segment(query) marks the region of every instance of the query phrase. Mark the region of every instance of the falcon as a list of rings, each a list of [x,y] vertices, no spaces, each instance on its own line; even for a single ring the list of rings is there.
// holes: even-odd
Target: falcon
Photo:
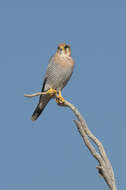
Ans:
[[[71,50],[70,45],[68,45],[64,43],[58,45],[56,53],[49,59],[49,63],[47,69],[43,83],[42,89],[42,93],[43,92],[45,93],[41,95],[39,99],[39,102],[32,116],[32,121],[36,120],[40,115],[41,114],[48,103],[54,96],[55,95],[57,95],[58,99],[62,102],[64,102],[64,99],[61,94],[61,90],[65,87],[72,75],[74,67],[74,61],[71,56]]]

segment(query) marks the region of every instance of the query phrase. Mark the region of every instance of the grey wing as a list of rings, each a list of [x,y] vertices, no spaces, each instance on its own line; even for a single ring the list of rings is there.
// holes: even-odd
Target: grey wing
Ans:
[[[46,91],[45,85],[46,86],[48,84],[46,83],[48,78],[48,72],[51,70],[49,69],[53,61],[53,56],[51,56],[49,60],[49,62],[46,73],[44,79],[42,88],[42,92]],[[48,90],[48,89],[47,88],[47,90]]]
[[[61,64],[56,64],[54,61],[54,57],[51,57],[49,61],[48,67],[46,73],[43,85],[43,89],[41,90],[46,91],[51,88],[58,90],[61,90],[66,85],[70,78],[72,74],[73,70],[74,69],[68,68],[64,68],[59,65]]]

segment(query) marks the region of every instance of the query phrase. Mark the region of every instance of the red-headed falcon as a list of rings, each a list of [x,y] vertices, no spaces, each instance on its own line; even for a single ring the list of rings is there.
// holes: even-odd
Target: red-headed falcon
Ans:
[[[37,106],[32,116],[32,119],[33,121],[37,119],[44,109],[45,107],[48,103],[54,96],[51,95],[57,94],[59,100],[60,99],[63,103],[64,99],[61,95],[61,91],[65,86],[69,80],[72,74],[74,66],[74,61],[71,56],[71,50],[70,46],[64,43],[61,44],[60,43],[55,54],[50,58],[49,62],[45,76],[42,89],[42,92],[46,92],[45,94],[40,96],[38,105]]]

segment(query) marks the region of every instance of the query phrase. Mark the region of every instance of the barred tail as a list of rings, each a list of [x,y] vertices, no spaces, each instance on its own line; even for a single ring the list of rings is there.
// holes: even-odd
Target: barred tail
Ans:
[[[50,100],[51,98],[48,96],[41,96],[38,104],[34,112],[33,113],[31,120],[32,118],[32,122],[33,121],[37,119],[44,109]]]

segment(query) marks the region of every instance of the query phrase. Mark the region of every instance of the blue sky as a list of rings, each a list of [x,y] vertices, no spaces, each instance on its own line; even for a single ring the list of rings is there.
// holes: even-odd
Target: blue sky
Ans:
[[[48,7],[46,3],[39,6],[31,1],[31,4],[26,3],[25,5],[18,3],[5,5],[5,3],[1,4],[0,13],[0,73],[1,95],[0,110],[1,114],[0,131],[0,177],[1,181],[0,185],[0,189],[5,190],[20,190],[61,189],[88,189],[97,188],[105,190],[107,189],[105,182],[98,175],[96,168],[97,162],[90,154],[88,150],[85,146],[79,134],[73,121],[75,117],[71,111],[66,108],[62,108],[57,106],[53,99],[36,122],[32,122],[30,118],[38,101],[38,97],[31,99],[23,98],[24,93],[33,93],[41,90],[43,78],[47,67],[49,57],[54,54],[59,43],[64,42],[71,44],[72,54],[76,64],[73,75],[67,86],[63,91],[64,98],[74,104],[80,111],[86,120],[91,131],[100,139],[103,144],[114,169],[118,189],[125,189],[125,167],[126,153],[125,148],[126,118],[125,114],[126,106],[126,26],[126,10],[125,5],[115,3],[110,5],[100,4],[90,6],[86,4],[80,8],[69,3],[67,8],[63,4],[62,8],[57,6],[56,2]]]

